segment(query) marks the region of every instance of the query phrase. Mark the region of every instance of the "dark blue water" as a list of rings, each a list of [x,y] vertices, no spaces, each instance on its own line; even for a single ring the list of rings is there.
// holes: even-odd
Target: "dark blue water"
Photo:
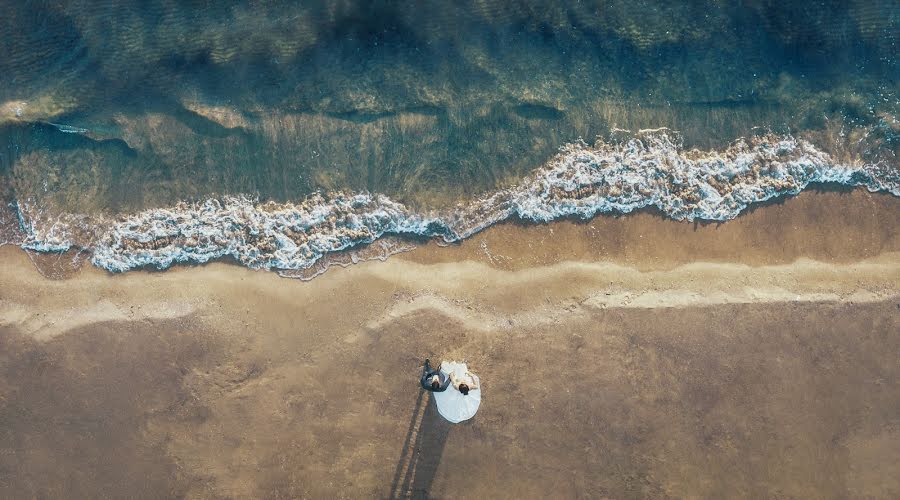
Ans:
[[[778,2],[668,2],[634,1],[558,2],[554,1],[417,2],[412,7],[384,1],[282,3],[209,1],[1,2],[0,36],[0,193],[9,209],[0,218],[8,242],[29,239],[33,248],[90,247],[110,235],[111,219],[148,210],[195,211],[211,198],[233,197],[298,204],[316,192],[369,193],[403,205],[399,217],[444,220],[443,233],[463,234],[510,211],[505,188],[521,193],[552,164],[560,147],[584,138],[588,147],[600,136],[599,156],[642,135],[641,129],[667,128],[679,165],[702,165],[701,182],[687,191],[669,182],[665,195],[698,203],[730,196],[731,178],[705,183],[720,173],[689,151],[700,147],[704,159],[725,155],[722,165],[738,165],[729,150],[737,139],[771,136],[770,142],[799,139],[828,157],[828,167],[844,165],[864,173],[847,181],[881,189],[894,178],[900,141],[900,67],[896,59],[900,6],[896,1]],[[633,177],[662,169],[639,168],[628,177],[607,182],[607,187],[623,182],[634,189],[653,180]],[[266,245],[277,248],[309,244],[288,234],[289,243],[274,236]],[[476,214],[452,212],[457,202],[482,204]],[[622,201],[606,192],[591,214]],[[672,208],[679,213],[715,214],[717,207]],[[646,193],[629,206],[666,205]],[[791,193],[808,179],[794,179],[774,192]],[[354,234],[349,241],[370,241],[377,234]],[[501,207],[485,207],[484,199],[502,200]],[[134,236],[142,246],[157,237]]]

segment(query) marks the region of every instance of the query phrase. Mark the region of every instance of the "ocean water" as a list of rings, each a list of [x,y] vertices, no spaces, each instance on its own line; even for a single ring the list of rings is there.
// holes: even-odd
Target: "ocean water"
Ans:
[[[379,1],[307,2],[274,6],[272,2],[133,1],[1,2],[0,37],[0,244],[14,244],[36,253],[74,255],[71,266],[86,261],[114,272],[230,258],[248,267],[275,270],[286,276],[311,277],[332,263],[387,256],[428,238],[451,244],[503,220],[543,223],[562,217],[599,217],[653,207],[663,216],[686,221],[732,219],[753,204],[826,183],[900,195],[900,67],[896,58],[900,5],[894,1],[791,2],[529,1],[417,2],[414,7]]]

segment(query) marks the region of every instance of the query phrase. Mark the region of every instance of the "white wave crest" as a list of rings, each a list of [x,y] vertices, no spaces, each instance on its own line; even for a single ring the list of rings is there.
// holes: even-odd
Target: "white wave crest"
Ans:
[[[430,225],[438,222],[408,212],[404,206],[382,195],[355,194],[351,195],[337,195],[327,200],[321,195],[312,196],[301,204],[260,204],[246,197],[226,197],[221,200],[208,200],[200,204],[182,204],[172,208],[148,210],[117,221],[96,243],[92,262],[114,272],[150,265],[165,269],[175,263],[201,263],[224,257],[231,257],[251,268],[296,270],[308,268],[324,255],[372,242],[386,234],[428,234]]]
[[[837,164],[829,155],[817,149],[809,142],[788,137],[764,136],[751,141],[740,140],[723,152],[682,151],[667,133],[658,131],[617,145],[602,142],[595,147],[571,146],[560,157],[526,184],[515,190],[512,203],[514,212],[522,218],[542,222],[573,215],[587,218],[599,213],[628,213],[634,210],[653,206],[672,219],[693,221],[697,219],[722,221],[734,218],[751,204],[789,194],[797,194],[812,183],[835,183],[850,186],[863,185],[872,191],[889,191],[900,197],[898,181],[888,182],[881,179],[886,174],[876,165],[850,166]]]
[[[253,269],[308,270],[327,255],[372,242],[386,235],[409,235],[435,238],[447,243],[463,239],[493,224],[512,217],[541,223],[568,216],[588,218],[600,213],[626,213],[651,206],[675,220],[727,220],[736,217],[751,204],[802,191],[811,183],[834,183],[900,195],[900,178],[896,171],[882,165],[843,165],[805,140],[769,135],[738,141],[724,151],[684,151],[667,131],[644,132],[624,142],[567,145],[556,158],[514,187],[451,210],[417,213],[383,195],[366,193],[322,195],[318,193],[297,204],[260,203],[240,195],[149,210],[112,220],[89,220],[75,216],[58,217],[51,223],[24,222],[34,216],[23,217],[22,228],[27,235],[23,246],[38,250],[60,250],[75,245],[93,250],[92,263],[114,272],[149,266],[163,269],[177,263],[201,263],[228,256]],[[76,235],[74,222],[95,228],[92,236]]]

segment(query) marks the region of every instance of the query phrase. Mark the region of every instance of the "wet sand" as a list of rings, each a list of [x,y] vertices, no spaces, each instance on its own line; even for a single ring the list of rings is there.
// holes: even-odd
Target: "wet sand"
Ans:
[[[475,498],[736,497],[890,498],[900,496],[900,199],[858,191],[809,193],[760,208],[726,224],[696,225],[668,221],[649,213],[540,226],[500,225],[452,247],[427,246],[388,259],[330,271],[308,283],[223,264],[114,275],[86,267],[67,280],[47,280],[35,270],[26,254],[7,245],[0,254],[0,497],[380,498],[393,497]],[[481,409],[473,421],[453,427],[440,419],[416,383],[424,357],[466,359],[485,385]]]

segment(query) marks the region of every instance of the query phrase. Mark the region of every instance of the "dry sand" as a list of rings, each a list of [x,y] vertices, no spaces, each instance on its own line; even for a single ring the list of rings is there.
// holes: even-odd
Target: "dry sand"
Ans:
[[[756,210],[724,225],[695,225],[666,221],[650,213],[539,226],[501,225],[452,247],[427,246],[387,260],[332,270],[308,283],[224,264],[117,275],[86,268],[65,281],[43,279],[19,249],[0,247],[0,494],[4,498],[190,497],[195,498],[372,498],[403,497],[468,498],[735,497],[897,498],[900,488],[900,199],[857,191],[810,193]],[[454,427],[439,419],[429,398],[417,385],[422,359],[465,358],[484,382],[483,405],[474,420]]]

